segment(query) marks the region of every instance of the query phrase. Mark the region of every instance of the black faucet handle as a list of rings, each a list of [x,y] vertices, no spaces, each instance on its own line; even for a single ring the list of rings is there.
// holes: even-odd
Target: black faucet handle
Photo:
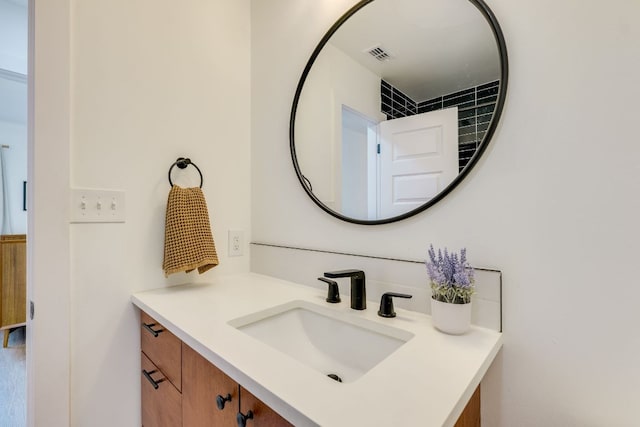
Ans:
[[[412,298],[412,295],[405,294],[392,292],[387,292],[382,295],[378,315],[382,317],[388,317],[386,318],[396,317],[396,314],[394,310],[393,300],[392,297],[405,298]]]
[[[323,277],[319,277],[318,280],[322,281],[328,284],[328,292],[327,296],[326,301],[330,303],[337,303],[341,302],[338,285],[336,281],[327,279]]]
[[[351,277],[364,278],[365,274],[364,271],[355,269],[345,269],[347,270],[342,270],[330,272],[325,272],[324,275],[325,277],[332,278]]]

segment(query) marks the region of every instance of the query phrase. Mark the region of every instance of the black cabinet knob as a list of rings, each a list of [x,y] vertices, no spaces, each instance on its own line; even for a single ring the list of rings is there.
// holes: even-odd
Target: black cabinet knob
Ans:
[[[222,395],[218,395],[216,398],[216,403],[217,407],[219,410],[223,410],[225,406],[225,403],[228,402],[232,401],[231,395],[229,394],[227,394],[224,398]]]
[[[237,423],[238,427],[246,427],[247,420],[253,419],[254,415],[252,411],[250,410],[249,410],[246,415],[241,413],[242,412],[238,412],[237,417]]]

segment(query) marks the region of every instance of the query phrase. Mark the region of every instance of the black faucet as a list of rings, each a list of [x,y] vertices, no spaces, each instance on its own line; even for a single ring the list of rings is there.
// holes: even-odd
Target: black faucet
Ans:
[[[351,281],[351,308],[357,310],[362,310],[366,309],[366,297],[365,274],[363,270],[348,269],[350,270],[343,270],[331,272],[325,272],[324,276],[328,278],[335,278],[350,277]]]

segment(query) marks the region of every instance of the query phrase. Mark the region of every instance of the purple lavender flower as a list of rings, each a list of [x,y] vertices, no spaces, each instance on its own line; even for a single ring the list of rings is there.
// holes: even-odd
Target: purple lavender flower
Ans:
[[[425,262],[428,274],[431,280],[431,285],[433,293],[433,297],[438,300],[453,303],[468,303],[474,291],[474,269],[468,264],[465,248],[461,249],[459,257],[457,253],[449,253],[445,247],[444,251],[439,249],[437,255],[431,244],[428,250],[428,260]]]
[[[463,265],[467,264],[466,255],[466,248],[462,248],[460,251],[460,263]]]

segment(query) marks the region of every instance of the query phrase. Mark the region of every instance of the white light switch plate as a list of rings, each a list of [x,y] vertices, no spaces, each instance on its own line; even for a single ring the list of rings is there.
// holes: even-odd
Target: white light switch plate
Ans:
[[[83,189],[71,189],[70,223],[106,223],[125,222],[125,192],[121,190]]]

